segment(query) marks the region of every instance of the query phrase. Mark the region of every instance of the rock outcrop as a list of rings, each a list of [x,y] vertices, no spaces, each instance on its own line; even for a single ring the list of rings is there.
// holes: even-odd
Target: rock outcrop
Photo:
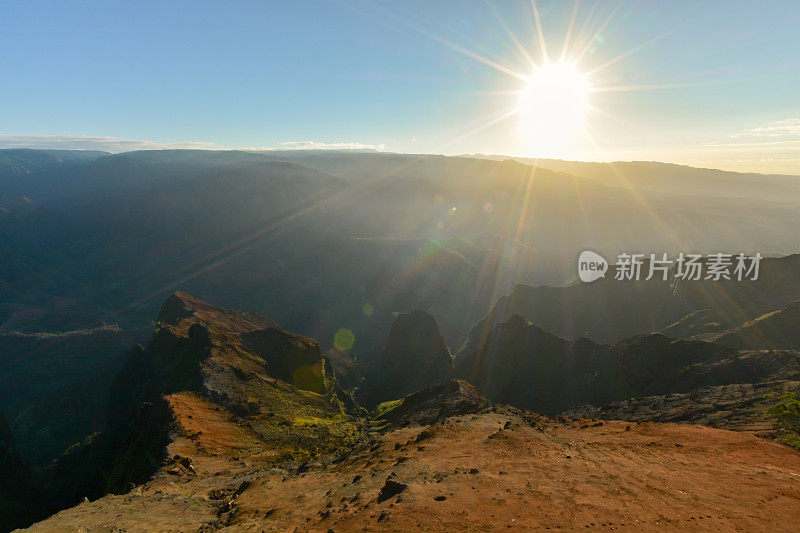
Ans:
[[[86,496],[96,498],[107,492],[120,493],[149,479],[162,459],[173,456],[167,448],[181,442],[181,455],[250,456],[262,463],[305,459],[340,449],[360,437],[359,421],[352,416],[358,409],[352,398],[335,383],[316,340],[282,330],[273,320],[257,314],[215,307],[178,291],[163,304],[152,341],[132,350],[111,388],[105,426],[100,433],[66,453],[50,470],[53,491],[63,495],[62,506]]]
[[[741,383],[698,388],[687,393],[674,393],[623,400],[598,407],[585,405],[563,412],[562,416],[574,419],[580,418],[620,420],[635,422],[659,422],[686,423],[751,433],[767,438],[774,438],[776,434],[775,418],[765,410],[765,396],[770,395],[778,396],[787,392],[800,393],[800,381],[774,380],[760,383]]]
[[[612,345],[597,344],[585,338],[569,341],[546,332],[515,314],[507,322],[496,325],[473,351],[464,350],[457,359],[456,375],[473,383],[489,400],[549,414],[553,414],[585,404],[602,405],[631,398],[676,393],[687,393],[697,388],[742,383],[756,383],[767,380],[800,378],[800,353],[791,350],[743,351],[706,341],[673,339],[657,333],[633,337]]]
[[[365,385],[359,392],[359,399],[366,407],[372,407],[383,401],[397,399],[416,391],[447,380],[453,377],[453,359],[433,316],[421,310],[415,310],[408,313],[399,314],[396,318],[383,348],[379,364],[368,373]]]
[[[470,384],[462,380],[453,379],[413,393],[399,400],[391,401],[379,405],[374,416],[375,420],[384,421],[396,426],[402,426],[410,424],[428,425],[443,421],[449,417],[481,412],[490,407],[490,402],[485,398]]]

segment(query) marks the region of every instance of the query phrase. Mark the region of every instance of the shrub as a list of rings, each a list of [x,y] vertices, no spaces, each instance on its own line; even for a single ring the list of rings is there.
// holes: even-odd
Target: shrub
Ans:
[[[791,392],[787,392],[777,397],[774,395],[767,395],[766,397],[772,404],[767,406],[767,412],[772,415],[776,416],[777,420],[776,427],[779,433],[779,440],[797,449],[800,449],[800,399],[797,393]]]

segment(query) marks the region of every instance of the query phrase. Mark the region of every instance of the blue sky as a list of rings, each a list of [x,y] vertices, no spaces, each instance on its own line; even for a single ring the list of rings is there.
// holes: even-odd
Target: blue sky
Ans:
[[[486,125],[489,120],[516,106],[525,81],[506,72],[529,76],[533,69],[525,54],[541,65],[543,56],[531,2],[341,2],[337,1],[283,2],[124,2],[4,1],[0,4],[0,102],[0,146],[84,147],[117,150],[159,146],[272,148],[289,147],[374,147],[397,152],[488,153],[548,156],[519,134],[518,115]],[[653,159],[739,170],[800,173],[800,4],[793,2],[675,1],[578,2],[539,0],[536,5],[550,62],[559,60],[572,15],[576,13],[566,58],[570,60],[587,50],[575,67],[582,75],[610,63],[587,77],[591,87],[615,90],[589,93],[582,134],[564,149],[563,157],[594,160]]]

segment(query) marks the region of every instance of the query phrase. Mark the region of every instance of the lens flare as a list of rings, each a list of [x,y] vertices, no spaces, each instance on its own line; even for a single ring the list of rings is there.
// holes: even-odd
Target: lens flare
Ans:
[[[343,328],[343,329],[338,330],[335,334],[333,343],[335,348],[340,351],[345,352],[351,349],[355,343],[355,336],[352,331]]]

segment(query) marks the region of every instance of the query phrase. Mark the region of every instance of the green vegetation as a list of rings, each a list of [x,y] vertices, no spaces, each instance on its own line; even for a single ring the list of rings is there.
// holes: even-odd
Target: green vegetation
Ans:
[[[382,403],[377,406],[374,413],[373,418],[377,419],[381,419],[385,418],[389,413],[399,407],[404,402],[403,398],[395,400],[387,401]]]
[[[326,385],[323,376],[321,362],[314,365],[306,365],[302,366],[295,371],[292,377],[292,384],[299,390],[304,390],[313,392],[319,394],[323,393]]]
[[[404,398],[393,400],[380,403],[370,415],[369,420],[369,427],[372,432],[381,432],[389,426],[389,416],[404,403]]]
[[[322,363],[318,377],[322,383],[323,394],[307,390],[300,390],[287,383],[265,384],[259,380],[250,380],[239,384],[248,390],[248,399],[260,406],[260,413],[248,419],[247,424],[274,453],[274,461],[305,461],[316,456],[339,452],[355,445],[364,436],[363,421],[348,408],[346,400],[352,403],[352,398],[341,398],[345,393],[337,388],[335,383],[327,374]]]
[[[777,417],[777,421],[776,426],[779,432],[779,440],[799,450],[800,450],[800,399],[796,393],[792,392],[787,392],[777,397],[774,395],[768,395],[765,397],[773,402],[767,406],[767,412]]]
[[[351,448],[363,437],[364,432],[358,419],[347,415],[334,413],[321,409],[315,409],[309,405],[296,405],[293,413],[288,410],[279,415],[267,415],[252,419],[248,425],[253,429],[261,440],[275,453],[274,462],[281,462],[286,460],[303,461],[322,455],[339,452]]]

